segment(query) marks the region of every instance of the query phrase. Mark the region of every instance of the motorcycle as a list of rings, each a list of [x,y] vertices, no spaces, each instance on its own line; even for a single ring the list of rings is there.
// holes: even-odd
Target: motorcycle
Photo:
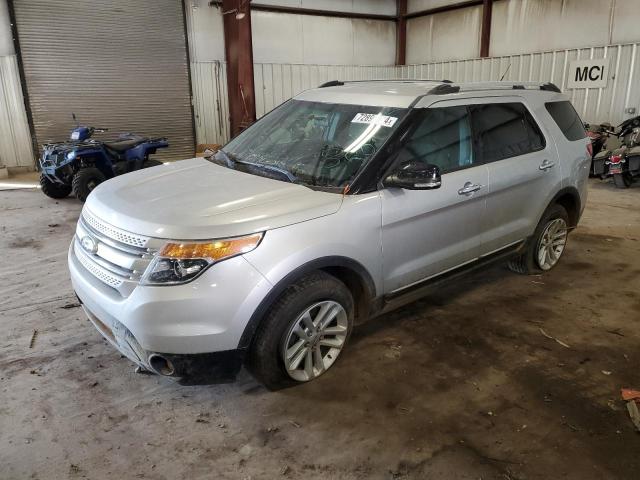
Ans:
[[[170,145],[165,137],[152,138],[144,137],[129,133],[120,134],[115,141],[99,141],[91,138],[93,134],[107,132],[105,128],[82,126],[78,123],[75,114],[71,115],[77,126],[72,130],[69,141],[43,145],[43,151],[40,160],[40,185],[44,194],[55,199],[64,198],[73,192],[78,199],[84,202],[91,191],[102,182],[115,176],[144,168],[161,165],[161,162],[148,158],[160,148],[166,148]]]
[[[584,125],[587,135],[590,139],[590,143],[588,146],[589,153],[591,154],[592,161],[590,173],[590,176],[596,176],[594,169],[594,164],[593,162],[595,158],[603,149],[612,129],[610,124],[606,122],[602,124],[591,124],[585,123]]]
[[[616,187],[621,188],[629,188],[636,176],[640,176],[640,115],[627,120],[614,129],[606,132],[608,137],[601,151],[593,157],[592,172],[604,179],[611,176]]]

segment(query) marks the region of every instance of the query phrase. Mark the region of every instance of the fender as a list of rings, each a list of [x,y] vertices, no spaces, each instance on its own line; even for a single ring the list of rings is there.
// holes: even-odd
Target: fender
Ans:
[[[350,258],[342,256],[326,256],[313,260],[298,267],[288,274],[275,285],[268,294],[261,302],[252,315],[244,330],[239,342],[238,349],[247,349],[250,345],[258,326],[270,307],[276,300],[290,285],[310,272],[322,269],[341,267],[349,269],[358,276],[365,291],[365,296],[370,300],[376,299],[376,293],[375,284],[371,275],[363,265],[356,261]]]
[[[582,211],[582,204],[579,192],[575,186],[567,186],[558,191],[554,196],[540,216],[540,219],[551,205],[558,203],[564,207],[569,215],[570,227],[572,229],[576,227],[580,218]],[[569,196],[573,201],[573,205],[567,205],[566,200]]]
[[[85,164],[85,159],[93,161],[93,165],[104,174],[107,179],[112,178],[115,176],[113,169],[112,163],[103,148],[101,147],[85,150],[77,150],[77,156],[82,158],[82,164]]]

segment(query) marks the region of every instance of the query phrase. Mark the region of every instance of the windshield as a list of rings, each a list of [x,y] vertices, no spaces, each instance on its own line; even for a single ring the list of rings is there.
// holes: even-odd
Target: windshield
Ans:
[[[337,104],[292,100],[277,108],[234,139],[212,158],[216,163],[276,179],[320,187],[343,187],[347,185],[397,128],[406,109],[383,107]]]

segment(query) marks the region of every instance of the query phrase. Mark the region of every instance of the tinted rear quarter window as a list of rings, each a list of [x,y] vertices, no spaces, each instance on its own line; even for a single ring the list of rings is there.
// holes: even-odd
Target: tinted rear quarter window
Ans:
[[[586,135],[584,126],[580,118],[570,102],[568,101],[561,101],[557,102],[549,102],[544,104],[547,110],[565,136],[570,141],[575,141],[585,138]]]
[[[472,106],[473,131],[477,140],[478,148],[483,162],[491,162],[522,155],[544,149],[545,145],[545,139],[534,119],[523,103],[512,102],[514,103],[496,103]]]

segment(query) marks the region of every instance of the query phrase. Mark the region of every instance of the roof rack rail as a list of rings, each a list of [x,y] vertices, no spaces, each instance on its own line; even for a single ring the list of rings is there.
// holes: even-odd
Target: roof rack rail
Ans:
[[[344,84],[344,82],[337,80],[333,80],[326,82],[318,86],[318,88],[322,88],[336,86],[343,86]]]
[[[561,93],[561,90],[554,84],[549,82],[545,83],[535,82],[518,82],[495,81],[491,82],[476,82],[466,83],[444,84],[439,85],[430,90],[429,94],[437,94],[441,95],[451,93],[490,90],[522,90],[531,89]]]
[[[540,90],[546,91],[550,91],[554,92],[561,93],[561,91],[554,83],[548,82],[546,83],[545,83],[540,86]]]
[[[334,86],[342,86],[347,83],[355,83],[378,82],[406,82],[404,83],[413,82],[436,82],[448,84],[452,84],[453,82],[447,79],[421,79],[403,78],[398,79],[374,79],[352,80],[342,81],[338,80],[334,80],[328,81],[318,86],[317,88],[322,88]]]
[[[460,92],[460,87],[456,85],[452,85],[451,83],[443,83],[429,90],[428,94],[433,95],[440,95],[456,93]]]

